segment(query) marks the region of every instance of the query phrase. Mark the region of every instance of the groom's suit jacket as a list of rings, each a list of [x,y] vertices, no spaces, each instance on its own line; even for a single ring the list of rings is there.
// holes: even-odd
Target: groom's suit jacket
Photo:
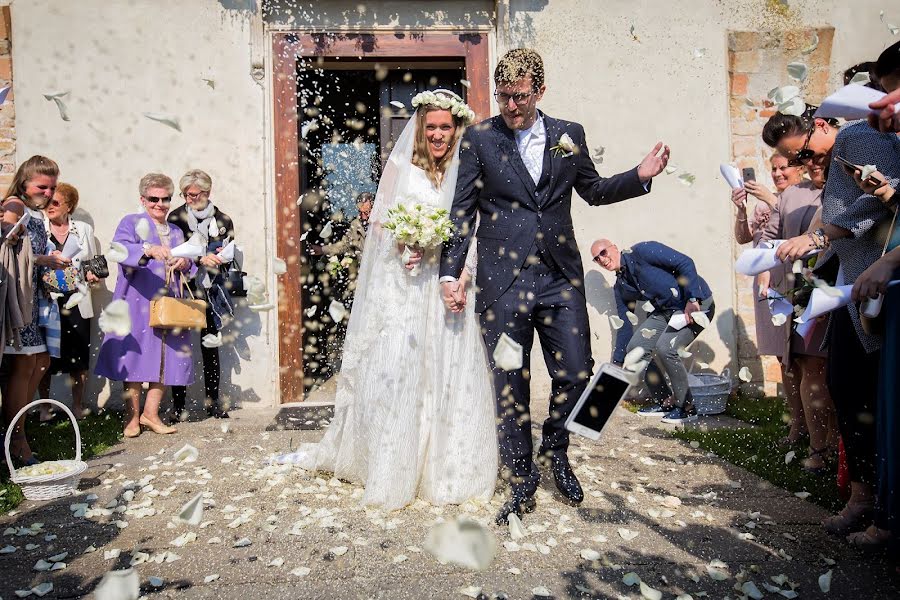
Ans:
[[[580,124],[551,118],[542,113],[547,137],[541,178],[536,186],[520,156],[513,133],[499,115],[467,129],[462,140],[457,186],[451,214],[456,233],[443,249],[440,276],[460,277],[478,213],[480,217],[477,233],[478,251],[476,312],[484,312],[512,285],[529,256],[539,252],[558,269],[583,295],[583,266],[575,237],[571,213],[572,189],[591,206],[610,204],[648,193],[637,176],[637,168],[605,179],[598,174],[589,155],[584,129]],[[567,157],[553,151],[563,134],[568,134],[578,150]]]

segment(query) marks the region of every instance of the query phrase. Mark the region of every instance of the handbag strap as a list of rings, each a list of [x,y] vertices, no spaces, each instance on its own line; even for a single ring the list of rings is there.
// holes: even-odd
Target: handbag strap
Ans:
[[[166,288],[171,290],[170,285],[173,279],[177,278],[178,280],[177,292],[175,297],[183,299],[185,298],[185,288],[193,301],[196,299],[192,291],[185,281],[184,274],[180,271],[176,271],[175,267],[171,267],[166,269]]]
[[[893,237],[897,219],[897,215],[900,211],[900,207],[895,206],[893,209],[893,216],[890,227],[888,229],[885,241],[881,255],[883,257],[886,253],[888,247]]]

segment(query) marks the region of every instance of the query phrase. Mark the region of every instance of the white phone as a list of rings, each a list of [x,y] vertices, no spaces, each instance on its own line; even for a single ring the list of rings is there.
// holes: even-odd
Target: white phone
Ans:
[[[602,363],[566,420],[565,427],[570,431],[593,440],[599,440],[602,431],[619,402],[624,398],[633,384],[634,375],[622,368],[609,363]]]

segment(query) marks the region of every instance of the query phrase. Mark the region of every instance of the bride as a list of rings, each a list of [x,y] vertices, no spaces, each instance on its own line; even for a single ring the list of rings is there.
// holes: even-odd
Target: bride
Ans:
[[[335,416],[320,444],[303,444],[297,452],[277,457],[276,461],[295,463],[306,469],[331,472],[339,478],[364,484],[363,504],[380,506],[388,510],[400,508],[419,498],[434,504],[458,504],[470,499],[489,500],[494,492],[497,464],[494,403],[491,375],[474,308],[474,253],[470,253],[462,283],[468,286],[466,308],[458,313],[447,313],[441,297],[438,273],[440,247],[413,254],[417,273],[403,262],[404,250],[383,226],[390,208],[400,203],[420,203],[450,210],[456,184],[460,141],[464,127],[474,119],[474,114],[458,95],[442,89],[415,95],[412,104],[416,111],[404,129],[389,157],[380,181],[360,265],[353,308],[348,325],[335,402]]]

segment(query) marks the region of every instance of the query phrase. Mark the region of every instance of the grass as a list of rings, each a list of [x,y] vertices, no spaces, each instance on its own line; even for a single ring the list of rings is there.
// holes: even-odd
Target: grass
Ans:
[[[44,460],[74,459],[74,434],[71,422],[67,418],[49,423],[39,423],[36,415],[30,415],[26,422],[26,429],[31,447]],[[82,439],[82,458],[86,459],[104,452],[117,443],[121,438],[123,424],[120,415],[105,410],[102,414],[90,415],[78,422]],[[0,470],[0,512],[5,512],[14,508],[24,499],[18,486],[10,482],[4,457],[3,461],[4,465]]]
[[[779,445],[779,441],[786,433],[787,414],[784,400],[776,397],[756,398],[738,394],[729,399],[726,414],[750,424],[755,427],[737,428],[724,428],[707,431],[695,429],[677,430],[672,434],[679,439],[699,443],[700,447],[713,453],[733,464],[743,468],[790,492],[810,492],[809,500],[831,510],[839,509],[844,503],[838,496],[835,465],[826,473],[818,476],[802,470],[802,463],[807,454],[807,447],[798,446],[789,448]],[[786,465],[786,455],[792,449],[797,455],[790,463]]]

